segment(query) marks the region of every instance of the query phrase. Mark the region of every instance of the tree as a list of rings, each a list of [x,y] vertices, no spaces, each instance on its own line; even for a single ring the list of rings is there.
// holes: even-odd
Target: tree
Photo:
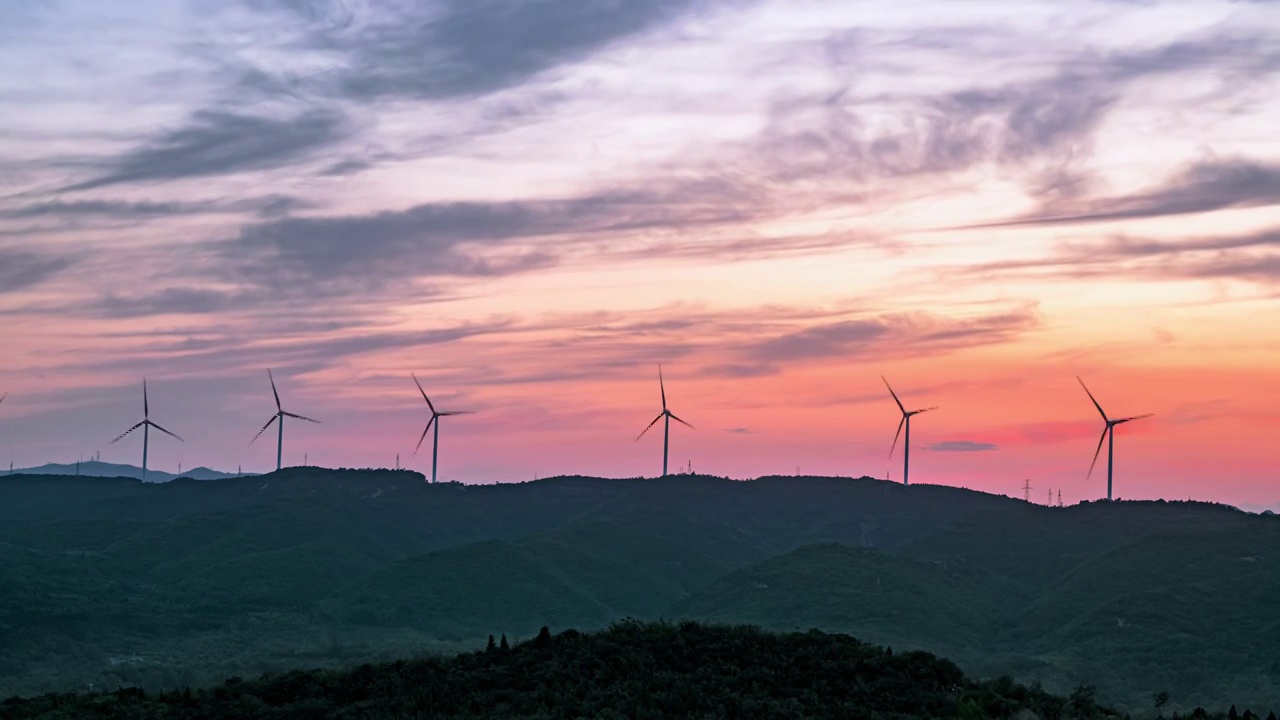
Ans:
[[[971,698],[965,700],[960,704],[958,715],[961,720],[981,720],[985,717],[980,706]]]
[[[552,638],[549,628],[543,625],[533,643],[537,647],[542,647],[550,644]]]
[[[1169,702],[1169,694],[1166,690],[1153,694],[1153,700],[1158,716],[1162,716],[1162,708]]]
[[[1235,705],[1233,703],[1229,709],[1228,716],[1228,720],[1239,720],[1239,715]]]
[[[1096,707],[1096,691],[1093,686],[1085,685],[1079,685],[1069,698],[1070,706],[1078,713],[1084,715],[1091,713]]]
[[[500,645],[500,650],[505,651],[510,649],[508,641],[504,632],[501,636]]]
[[[493,653],[496,649],[495,638],[491,633],[488,638],[486,649],[486,653]]]

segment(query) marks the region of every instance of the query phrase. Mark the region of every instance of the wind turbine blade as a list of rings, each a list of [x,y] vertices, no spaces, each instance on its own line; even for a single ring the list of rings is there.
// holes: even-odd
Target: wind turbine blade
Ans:
[[[898,397],[889,384],[886,378],[882,374],[882,379],[884,383],[889,390],[893,398],[900,409],[901,412],[906,413],[905,408]]]
[[[668,412],[667,414],[674,420],[691,428],[692,429],[696,429],[692,425],[673,414]]]
[[[908,414],[916,415],[935,410],[939,409],[939,406],[933,406],[913,411]]]
[[[145,377],[143,381],[144,391],[144,420],[149,417],[149,407],[147,387],[147,383]]]
[[[428,422],[415,448],[414,457],[420,449],[422,444],[436,419],[434,414]]]
[[[144,419],[144,421],[138,423],[119,435],[110,442],[113,444],[120,440],[127,435],[138,428],[148,423]]]
[[[436,413],[435,408],[427,395],[422,387],[415,374],[411,373],[411,376],[414,380],[424,399],[427,403],[434,416]]]
[[[185,441],[181,437],[162,427],[155,423],[148,420],[146,423],[160,431],[171,436],[180,441]]]
[[[257,440],[270,426],[280,418],[279,414],[276,414],[263,426],[253,438],[250,443],[251,444]]]
[[[1106,416],[1105,412],[1084,383],[1081,377],[1077,376],[1078,381],[1085,390],[1087,394],[1105,421],[1110,422],[1110,419]]]
[[[277,389],[275,385],[272,373],[270,369],[268,369],[269,378],[275,399],[278,411],[282,409],[280,400]]]
[[[1094,469],[1102,447],[1107,435],[1107,432],[1111,431],[1111,427],[1109,424],[1103,431],[1101,436],[1087,475],[1087,478],[1091,477],[1092,472]]]
[[[637,441],[650,429],[660,420],[664,417],[665,413],[660,413],[654,420],[649,423],[643,431],[638,435],[636,439]]]
[[[902,419],[901,419],[890,450],[889,456],[891,459],[896,448],[896,444],[901,434],[904,424],[906,423],[907,417],[904,415]]]
[[[283,411],[281,411],[283,415],[297,419],[307,421],[318,424],[322,424],[321,421],[317,420],[307,417]]]
[[[460,415],[475,414],[476,411],[445,411],[435,414],[438,416],[449,416]]]
[[[662,374],[661,365],[659,365],[660,387],[661,396],[662,402],[662,407],[664,411],[667,409],[667,401],[665,395],[665,387],[663,378]]]
[[[1154,416],[1154,413],[1149,413],[1147,414],[1125,418],[1115,421],[1115,424],[1125,423],[1137,420],[1144,419]]]
[[[0,403],[3,403],[4,399],[7,398],[7,394],[9,393],[5,393],[2,395],[0,395]]]

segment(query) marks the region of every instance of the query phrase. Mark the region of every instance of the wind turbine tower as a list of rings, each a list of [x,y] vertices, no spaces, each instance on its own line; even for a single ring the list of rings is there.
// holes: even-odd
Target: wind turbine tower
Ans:
[[[1107,495],[1108,502],[1113,499],[1114,430],[1116,426],[1136,420],[1152,417],[1152,413],[1117,419],[1110,419],[1079,376],[1076,377],[1104,420],[1105,424],[1087,476],[1091,477],[1104,441],[1108,441]]]
[[[913,416],[938,409],[936,406],[910,411],[906,411],[900,400],[883,375],[882,379],[902,414],[902,418],[898,427],[889,456],[891,458],[896,447],[897,442],[905,426],[904,451],[904,462],[903,479],[904,485],[909,485],[909,460],[910,438],[910,421]]]
[[[284,418],[288,417],[313,423],[320,424],[320,421],[307,417],[285,411],[282,408],[280,399],[271,370],[267,369],[277,409],[277,411],[267,423],[255,435],[250,444],[254,442],[274,423],[278,423],[277,472],[282,468],[282,451]]]
[[[662,410],[637,437],[637,441],[660,420],[664,420],[664,438],[663,461],[662,477],[666,477],[668,473],[668,461],[670,420],[674,420],[693,429],[695,427],[675,415],[668,409],[665,393],[665,387],[660,364],[659,373]]]
[[[145,377],[143,381],[144,397],[144,419],[133,426],[112,440],[112,444],[116,443],[130,433],[139,428],[143,429],[142,481],[145,481],[148,467],[149,429],[152,427],[182,442],[180,437],[149,420],[149,406],[147,386]]]
[[[419,440],[414,452],[415,457],[427,434],[434,424],[435,430],[433,437],[431,484],[437,483],[437,471],[440,418],[447,416],[473,414],[473,411],[437,411],[433,404],[415,375],[410,374],[431,411],[431,416]]]

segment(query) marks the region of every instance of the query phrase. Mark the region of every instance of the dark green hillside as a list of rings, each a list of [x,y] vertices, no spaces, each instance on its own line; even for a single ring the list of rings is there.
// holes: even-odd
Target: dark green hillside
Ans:
[[[400,560],[344,590],[334,601],[344,619],[352,623],[412,627],[435,637],[460,640],[482,637],[491,630],[525,637],[547,623],[598,628],[619,617],[660,617],[677,601],[706,585],[711,579],[762,555],[746,539],[713,535],[672,518],[659,518],[647,534],[601,522],[585,522],[511,543],[494,540]]]
[[[1012,673],[1060,692],[1086,681],[1123,710],[1146,713],[1151,694],[1168,690],[1171,710],[1222,704],[1226,698],[1261,706],[1280,695],[1280,521],[1218,506],[1182,503],[1100,503],[1064,509],[1032,508],[1000,515],[974,517],[890,554],[835,546],[805,548],[731,573],[676,606],[673,616],[729,622],[749,622],[776,629],[811,626],[856,634],[872,641],[940,651],[980,674]]]
[[[782,630],[812,627],[858,628],[869,642],[919,648],[939,642],[953,648],[980,648],[989,629],[988,618],[1005,610],[998,579],[963,563],[930,561],[838,545],[810,546],[731,573],[673,607],[672,615],[718,622],[746,623]]]
[[[652,625],[627,622],[592,635],[569,631],[553,636],[545,631],[533,640],[507,649],[498,647],[445,660],[421,660],[363,667],[343,672],[299,671],[249,682],[234,680],[209,690],[145,694],[137,690],[84,695],[54,695],[0,704],[0,720],[26,720],[68,718],[273,718],[510,718],[816,718],[855,717],[875,719],[1010,717],[1028,710],[1034,717],[1099,718],[1116,716],[1090,700],[1086,690],[1067,700],[1005,681],[983,684],[967,680],[954,664],[925,653],[889,653],[846,636],[819,633],[772,635],[752,628]]]
[[[849,631],[872,642],[941,651],[982,676],[1013,675],[1063,693],[1082,683],[1097,685],[1102,699],[1136,714],[1148,713],[1151,694],[1168,690],[1171,710],[1280,697],[1280,657],[1274,654],[1280,610],[1280,520],[1213,505],[1182,503],[1091,503],[1061,510],[955,488],[899,485],[868,479],[774,477],[745,482],[697,476],[614,480],[568,477],[497,486],[427,485],[419,473],[296,468],[263,476],[149,485],[126,479],[14,475],[0,480],[0,696],[126,684],[159,689],[306,666],[337,667],[424,652],[449,652],[481,646],[490,631],[527,638],[545,624],[592,630],[620,618],[704,618],[771,627]]]
[[[658,481],[561,478],[505,486],[426,485],[416,472],[305,469],[213,482],[141,483],[135,480],[45,476],[0,476],[0,571],[13,580],[0,589],[0,694],[122,683],[159,687],[292,667],[301,656],[332,664],[384,658],[413,649],[449,649],[481,642],[491,628],[527,634],[548,621],[527,598],[544,597],[556,620],[580,627],[596,627],[623,616],[659,617],[676,601],[725,572],[817,539],[871,542],[886,538],[898,543],[953,521],[989,499],[957,490],[965,501],[922,505],[901,489],[870,480],[768,480],[753,484],[687,475]],[[877,515],[906,517],[917,505],[919,518],[882,526]],[[512,544],[514,554],[489,554],[494,542]],[[450,551],[475,561],[449,565]],[[435,597],[437,611],[427,612],[421,601]]]

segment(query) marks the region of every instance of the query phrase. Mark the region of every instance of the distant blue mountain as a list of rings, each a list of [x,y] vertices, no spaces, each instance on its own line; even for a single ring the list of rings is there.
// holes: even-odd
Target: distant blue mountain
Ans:
[[[19,474],[54,475],[77,475],[93,477],[125,477],[142,479],[142,469],[136,466],[95,461],[62,464],[50,463],[34,468],[15,468],[13,472]],[[255,473],[229,473],[218,471],[205,467],[198,467],[183,472],[179,475],[152,469],[147,470],[146,481],[159,483],[166,482],[182,477],[198,480],[218,480],[252,475]]]

